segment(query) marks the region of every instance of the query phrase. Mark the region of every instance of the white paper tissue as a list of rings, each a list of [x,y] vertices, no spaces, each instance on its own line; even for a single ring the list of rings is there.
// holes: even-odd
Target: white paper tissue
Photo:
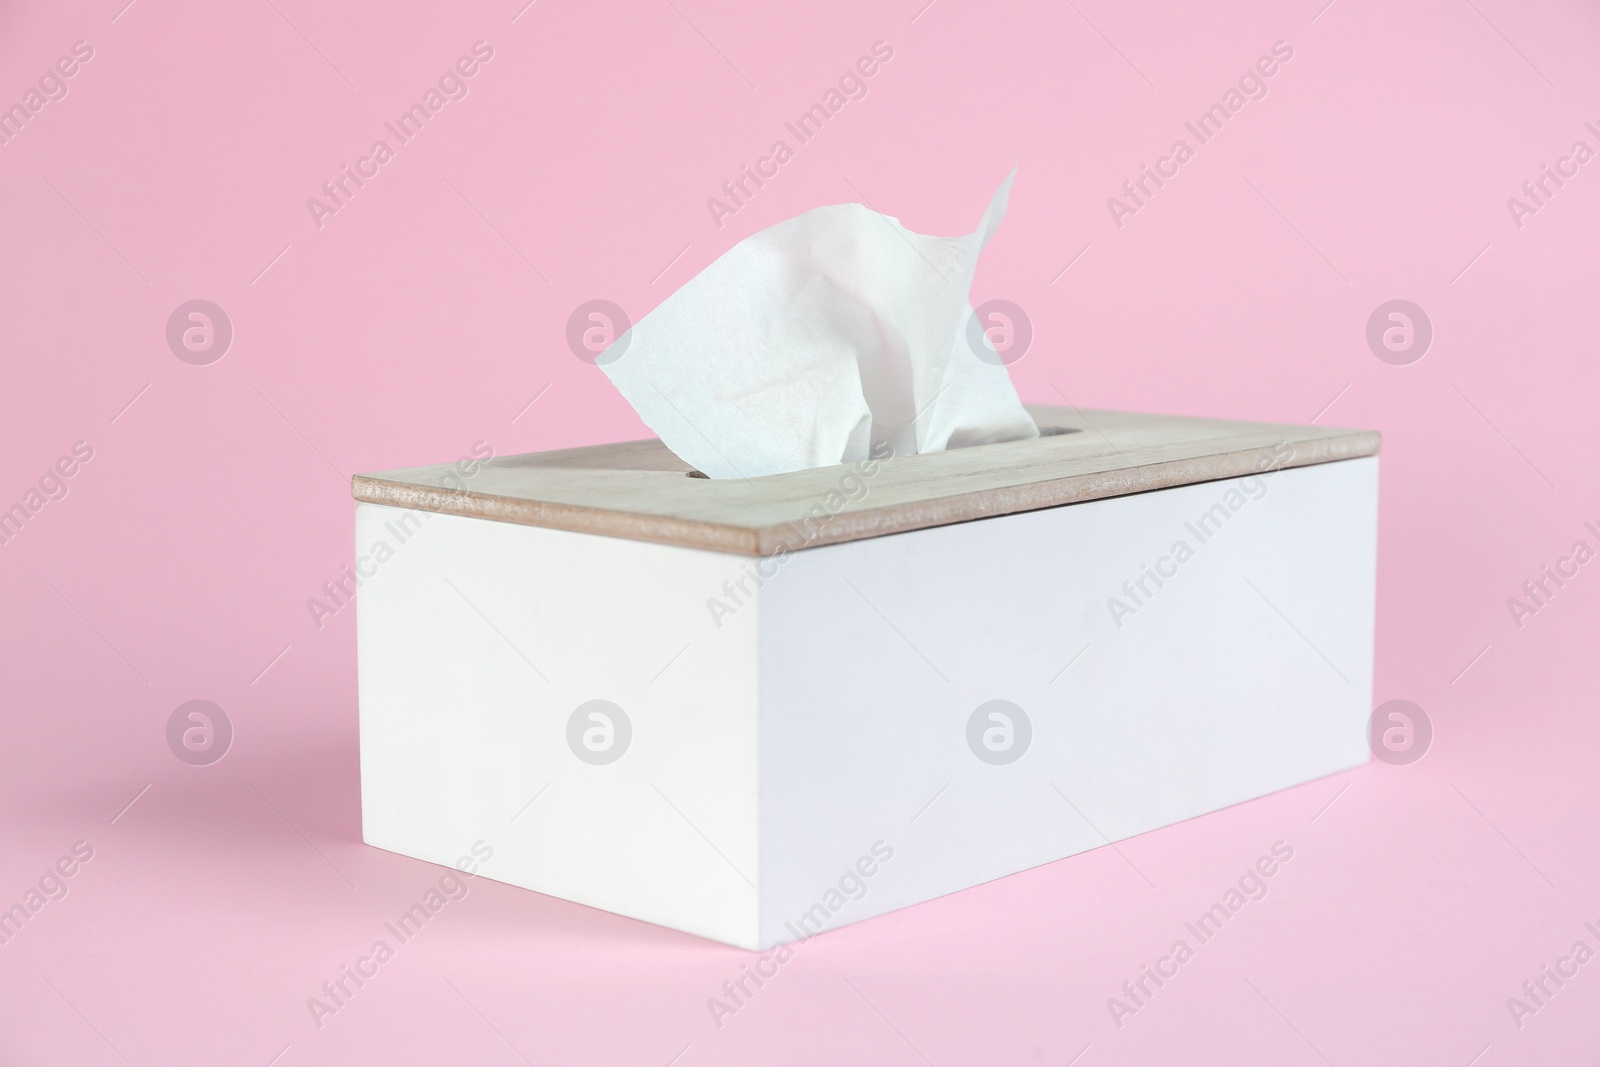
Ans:
[[[976,233],[959,237],[926,236],[858,203],[817,208],[744,239],[659,305],[595,360],[648,426],[678,456],[711,478],[753,477],[884,456],[883,444],[897,456],[1038,436],[1038,430],[1016,395],[1005,368],[991,349],[983,360],[968,343],[969,291],[979,253],[1004,217],[1014,172],[997,189]]]

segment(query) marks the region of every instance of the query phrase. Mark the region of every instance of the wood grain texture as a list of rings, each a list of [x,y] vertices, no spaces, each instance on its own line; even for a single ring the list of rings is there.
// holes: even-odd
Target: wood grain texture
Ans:
[[[934,526],[1256,473],[1270,467],[1298,467],[1377,454],[1382,440],[1378,432],[1028,405],[1029,411],[1047,437],[896,458],[863,465],[840,465],[743,480],[690,477],[690,468],[655,439],[491,459],[467,480],[451,464],[355,475],[351,493],[359,501],[739,554],[762,556]]]

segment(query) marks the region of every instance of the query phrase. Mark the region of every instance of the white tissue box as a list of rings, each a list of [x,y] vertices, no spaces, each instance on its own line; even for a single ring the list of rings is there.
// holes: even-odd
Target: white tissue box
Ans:
[[[356,476],[362,830],[366,843],[443,865],[476,854],[479,875],[751,949],[767,948],[1104,845],[1365,762],[1372,688],[1378,433],[1030,406],[1046,437],[743,480],[701,479],[655,440]]]

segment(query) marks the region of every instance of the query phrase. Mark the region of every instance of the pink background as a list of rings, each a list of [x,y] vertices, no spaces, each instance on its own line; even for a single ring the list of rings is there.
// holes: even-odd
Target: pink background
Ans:
[[[95,855],[0,953],[0,1064],[681,1063],[1570,1064],[1600,1057],[1600,962],[1591,962],[1519,1029],[1505,1001],[1600,923],[1594,645],[1600,578],[1587,567],[1519,630],[1505,602],[1600,519],[1593,422],[1600,162],[1592,162],[1519,228],[1505,202],[1600,120],[1600,13],[1579,2],[1305,0],[1154,7],[1094,0],[984,5],[965,0],[739,5],[713,0],[317,4],[302,0],[71,0],[0,5],[0,104],[16,101],[80,39],[95,55],[0,153],[0,507],[13,505],[80,439],[95,455],[0,553],[4,670],[0,907],[17,900],[80,839]],[[481,438],[501,455],[643,436],[629,407],[562,339],[572,309],[601,297],[641,314],[742,237],[812,206],[865,199],[922,232],[966,233],[1014,160],[1021,165],[1009,218],[987,251],[972,296],[1024,306],[1037,338],[1012,375],[1028,401],[1379,428],[1384,434],[1376,700],[1415,700],[1434,722],[1433,747],[1418,764],[1373,765],[1142,837],[1080,856],[811,941],[746,1009],[717,1029],[704,1004],[750,957],[735,950],[480,879],[319,1030],[305,1003],[442,872],[359,842],[353,612],[313,627],[305,601],[352,559],[350,473],[455,459]],[[1105,1004],[1278,839],[1296,850],[1270,889],[1119,1029]],[[1255,100],[1120,229],[1105,203],[1279,39],[1295,52]],[[895,58],[722,229],[705,203],[880,38]],[[305,204],[479,39],[495,52],[455,100],[319,230]],[[198,697],[223,706],[238,732],[228,757],[206,768],[179,763],[163,738],[173,708]],[[1395,297],[1420,303],[1436,329],[1431,350],[1408,367],[1379,362],[1363,338],[1372,309]],[[236,331],[225,359],[192,367],[166,347],[167,316],[194,297],[219,303]]]

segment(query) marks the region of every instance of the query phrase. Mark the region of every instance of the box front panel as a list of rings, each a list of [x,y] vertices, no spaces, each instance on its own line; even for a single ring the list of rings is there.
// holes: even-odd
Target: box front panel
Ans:
[[[756,610],[712,613],[708,599],[728,600],[724,584],[737,579],[746,560],[701,551],[364,504],[357,508],[357,555],[365,577],[358,596],[358,620],[363,833],[368,844],[447,865],[476,852],[483,876],[740,945],[754,942],[756,921]]]
[[[763,943],[787,940],[940,895],[1361,764],[1368,758],[1365,731],[1371,698],[1378,460],[1367,458],[1177,488],[814,549],[791,557],[762,589],[761,666]]]

